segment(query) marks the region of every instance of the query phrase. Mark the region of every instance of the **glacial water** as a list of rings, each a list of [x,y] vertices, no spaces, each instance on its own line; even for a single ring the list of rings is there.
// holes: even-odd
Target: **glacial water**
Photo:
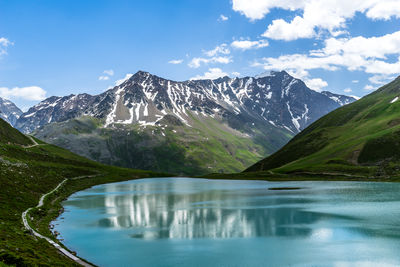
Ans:
[[[279,182],[211,180],[184,178],[155,178],[101,185],[76,193],[63,203],[65,212],[53,223],[65,245],[80,256],[99,266],[378,266],[400,266],[400,183],[330,182]],[[283,187],[287,190],[271,190]]]

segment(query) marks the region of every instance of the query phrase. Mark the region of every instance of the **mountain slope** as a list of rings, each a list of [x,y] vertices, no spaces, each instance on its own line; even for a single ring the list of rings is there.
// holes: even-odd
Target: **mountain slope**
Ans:
[[[323,115],[340,106],[340,103],[323,94],[311,90],[300,80],[294,78],[285,72],[272,72],[269,76],[237,78],[224,77],[214,80],[204,80],[176,82],[140,71],[123,83],[97,96],[92,96],[85,94],[48,98],[22,115],[16,124],[17,128],[25,132],[35,131],[35,136],[100,162],[121,166],[186,174],[195,174],[212,172],[227,172],[240,171],[283,146],[293,135]]]
[[[14,126],[16,122],[22,113],[23,113],[15,104],[8,100],[4,99],[0,97],[0,118],[4,120]]]
[[[32,141],[27,137],[16,129],[15,129],[5,121],[4,120],[0,118],[0,143],[6,144],[25,145],[31,145]]]
[[[71,193],[101,183],[111,182],[132,179],[140,177],[159,177],[160,174],[142,171],[125,169],[103,165],[89,160],[55,146],[44,143],[38,140],[39,144],[35,145],[32,140],[19,132],[0,118],[0,235],[0,267],[4,263],[13,266],[75,266],[76,264],[60,254],[54,247],[43,240],[35,237],[29,232],[24,230],[20,214],[29,208],[36,206],[41,195],[50,191],[66,178],[68,179],[64,186],[54,194],[46,198],[44,208],[32,210],[28,217],[30,226],[34,228],[42,234],[55,240],[49,229],[49,222],[57,216],[61,207],[59,203]],[[70,178],[86,175],[99,175],[95,177],[76,180]]]
[[[355,175],[369,177],[396,177],[400,175],[400,96],[400,77],[387,85],[353,103],[338,109],[321,118],[296,136],[286,145],[277,152],[247,169],[248,172],[271,171],[275,173],[302,173]]]

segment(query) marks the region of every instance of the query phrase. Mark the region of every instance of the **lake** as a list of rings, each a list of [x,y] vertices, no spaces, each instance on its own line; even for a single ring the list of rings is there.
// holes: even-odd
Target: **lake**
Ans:
[[[282,182],[214,180],[183,178],[153,178],[101,185],[76,193],[63,202],[65,212],[53,222],[64,244],[80,256],[99,266],[355,266],[400,266],[400,183],[338,182]]]

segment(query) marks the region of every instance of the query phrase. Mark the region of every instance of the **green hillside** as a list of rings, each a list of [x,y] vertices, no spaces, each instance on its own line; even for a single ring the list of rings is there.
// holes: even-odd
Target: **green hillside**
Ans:
[[[0,119],[0,248],[0,266],[6,265],[27,266],[74,266],[74,262],[63,256],[52,246],[44,240],[35,237],[23,227],[21,215],[26,209],[37,206],[40,196],[52,190],[63,180],[69,178],[65,184],[57,191],[45,199],[43,208],[34,209],[29,213],[28,220],[30,226],[43,235],[53,238],[48,228],[49,222],[57,216],[61,208],[60,201],[74,192],[97,184],[145,177],[161,176],[160,174],[143,171],[133,170],[107,166],[91,161],[55,146],[46,144],[36,139],[37,144]],[[71,178],[89,175],[97,175],[93,177],[84,177],[80,179],[71,179]]]
[[[296,136],[285,146],[276,153],[257,163],[246,170],[244,176],[252,176],[267,175],[316,176],[342,176],[352,178],[362,177],[369,178],[396,179],[400,177],[400,99],[400,77],[389,84],[353,103],[338,109],[321,118]]]
[[[260,122],[255,125],[257,130],[244,129],[244,133],[236,130],[212,118],[199,119],[192,115],[192,127],[188,127],[172,116],[167,116],[159,123],[168,127],[152,126],[141,127],[137,125],[116,125],[111,128],[103,128],[104,121],[90,117],[83,117],[62,122],[46,125],[34,133],[37,138],[72,151],[77,154],[102,163],[124,167],[173,173],[184,175],[198,175],[213,172],[223,173],[232,172],[239,172],[280,148],[292,137],[286,131],[277,129]]]
[[[8,143],[12,144],[25,145],[29,145],[33,144],[31,140],[20,132],[12,127],[6,122],[4,120],[0,119],[0,143],[3,144],[8,144]]]

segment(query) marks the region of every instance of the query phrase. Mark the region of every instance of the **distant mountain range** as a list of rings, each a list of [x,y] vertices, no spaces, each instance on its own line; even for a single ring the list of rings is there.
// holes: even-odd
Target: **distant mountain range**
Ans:
[[[34,132],[34,136],[100,162],[128,167],[189,174],[211,172],[239,171],[280,148],[296,134],[322,116],[343,105],[353,102],[356,98],[325,92],[320,93],[310,89],[300,80],[294,78],[284,71],[254,77],[234,78],[225,77],[213,80],[195,80],[179,82],[169,80],[140,71],[121,84],[99,95],[82,94],[48,98],[21,115],[16,122],[12,123],[16,128],[26,133]]]
[[[292,178],[298,176],[326,178],[343,179],[384,179],[388,181],[399,181],[400,175],[400,76],[397,79],[354,103],[342,107],[326,115],[312,124],[296,136],[284,147],[272,155],[258,162],[246,170],[252,177],[268,175],[274,176],[287,175]]]
[[[23,113],[15,104],[8,100],[4,99],[0,97],[0,118],[12,125],[15,125],[16,122],[22,113]]]

